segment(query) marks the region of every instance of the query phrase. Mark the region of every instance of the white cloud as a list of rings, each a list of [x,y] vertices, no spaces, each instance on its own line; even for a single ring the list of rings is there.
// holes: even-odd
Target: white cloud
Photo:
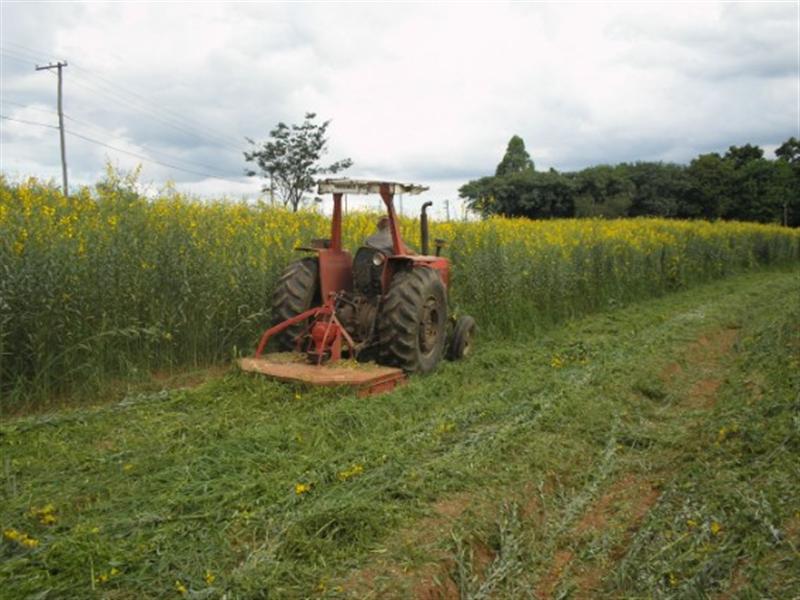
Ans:
[[[53,109],[55,80],[23,63],[25,58],[70,60],[65,76],[65,112],[102,130],[71,124],[74,129],[110,144],[169,163],[172,156],[188,169],[243,181],[240,185],[144,163],[144,176],[155,182],[171,177],[198,193],[236,195],[259,186],[243,177],[243,136],[264,140],[277,121],[298,122],[309,109],[332,121],[330,160],[350,156],[356,164],[349,174],[419,181],[431,185],[434,199],[455,198],[460,183],[492,172],[512,134],[522,135],[538,168],[574,169],[598,163],[640,160],[686,161],[699,153],[750,142],[772,147],[797,132],[797,6],[790,4],[737,3],[607,4],[178,4],[112,4],[48,5],[2,4],[2,98]],[[58,176],[57,144],[51,131],[3,125],[3,170]],[[73,139],[68,140],[68,160],[74,181],[92,181],[102,172],[103,160],[115,152]],[[2,104],[3,115],[22,114],[12,104]],[[137,162],[119,156],[121,165]]]

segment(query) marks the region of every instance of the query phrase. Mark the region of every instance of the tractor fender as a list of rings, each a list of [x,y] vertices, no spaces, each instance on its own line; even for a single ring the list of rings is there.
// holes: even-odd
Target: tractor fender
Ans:
[[[446,289],[449,284],[450,261],[446,258],[437,256],[421,255],[392,255],[387,258],[386,265],[384,269],[382,281],[382,287],[385,294],[387,292],[393,276],[397,272],[404,269],[413,268],[432,268],[438,271]]]

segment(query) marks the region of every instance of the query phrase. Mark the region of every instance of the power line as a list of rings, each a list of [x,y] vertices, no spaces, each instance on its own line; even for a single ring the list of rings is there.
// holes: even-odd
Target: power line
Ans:
[[[225,146],[229,149],[238,153],[244,150],[235,136],[226,136],[227,140],[218,134],[210,134],[198,129],[198,125],[184,118],[176,116],[162,107],[150,108],[145,103],[157,106],[140,94],[126,90],[122,92],[116,90],[119,86],[83,67],[77,66],[72,62],[71,66],[87,74],[73,74],[71,81],[95,94],[99,94],[117,103],[121,103],[129,108],[142,114],[160,123],[206,143],[212,143]],[[37,55],[31,52],[27,47],[11,42],[5,42],[29,51],[23,52],[3,47],[1,52],[18,54],[16,57],[8,53],[9,57],[22,63],[37,62]],[[136,96],[141,100],[127,98],[124,94]],[[100,79],[107,82],[107,84],[100,83],[91,79]],[[158,114],[168,112],[171,114]]]
[[[30,125],[34,125],[44,127],[55,129],[59,129],[59,127],[55,125],[52,125],[39,122],[30,121],[22,119],[13,118],[5,115],[0,115],[0,118]]]
[[[202,168],[204,169],[217,170],[219,167],[189,160],[155,149],[151,146],[135,142],[138,147],[151,153],[164,157],[168,160],[176,161]],[[108,130],[100,126],[89,123],[80,119],[75,118],[65,114],[65,118],[73,122],[94,130],[99,133],[109,136],[114,134]]]
[[[33,49],[17,43],[6,40],[5,39],[4,43],[12,46],[15,46],[19,49],[12,49],[10,48],[6,49],[22,56],[27,55],[35,61],[42,62],[43,56],[39,54],[37,50]]]
[[[89,75],[89,77],[105,82],[109,86],[114,89],[116,93],[122,93],[137,98],[142,102],[151,105],[155,107],[171,119],[179,123],[185,124],[192,127],[197,127],[196,123],[163,106],[158,106],[151,100],[140,94],[87,69],[77,65],[73,65],[78,69]],[[205,128],[221,140],[226,139],[236,144],[242,142],[237,138],[219,130],[214,131],[205,124]]]
[[[5,104],[10,104],[31,110],[44,113],[51,115],[56,113],[51,110],[39,108],[34,106],[18,102],[5,98],[1,98],[0,103]],[[70,118],[66,115],[65,113],[65,117]]]
[[[162,151],[141,143],[135,142],[138,147],[151,153],[164,157],[168,160],[176,161],[190,165],[214,171],[218,169],[218,167],[179,157]],[[64,118],[73,122],[89,128],[99,133],[110,137],[117,135],[113,132],[103,127],[74,117],[68,114],[64,113]],[[4,98],[1,102],[15,105],[23,108],[51,115],[56,113],[52,111],[39,108],[33,106],[10,100]]]
[[[204,177],[226,181],[239,184],[245,183],[241,181],[197,171],[187,169],[159,161],[143,155],[116,147],[77,132],[65,128],[65,133],[118,152],[132,156],[139,159],[175,170]],[[42,123],[12,118],[1,114],[0,118],[27,124],[56,129],[59,127]]]
[[[139,93],[112,81],[86,68],[72,62],[71,66],[87,74],[89,78],[93,78],[105,82],[106,87],[114,88],[114,92],[118,94],[123,93],[138,98],[140,102],[149,104],[168,116],[175,121],[193,127],[198,127],[196,123],[169,109],[158,105],[151,100]],[[32,59],[41,61],[37,50],[18,43],[5,41],[5,43],[19,48],[21,50],[9,49],[13,52],[21,56],[28,55]],[[239,144],[242,141],[235,137],[218,130],[213,134],[221,140],[226,139],[235,144]],[[238,146],[233,146],[239,151],[242,149]],[[205,129],[209,129],[207,125]]]
[[[106,97],[148,117],[168,127],[206,143],[211,142],[218,145],[222,145],[238,153],[243,151],[240,140],[229,134],[214,133],[206,124],[204,131],[195,123],[162,106],[158,106],[151,100],[138,93],[123,87],[73,62],[69,65],[81,72],[80,74],[73,73],[72,82],[92,92]],[[40,55],[33,49],[18,43],[5,41],[5,43],[21,49],[3,48],[3,52],[11,52],[28,60],[37,61]],[[14,59],[23,62],[18,57]],[[155,106],[155,110],[148,105]]]
[[[1,51],[0,54],[2,54],[4,58],[13,60],[18,62],[22,64],[28,65],[35,64],[35,61],[33,61],[16,57],[9,54],[5,51]]]
[[[232,150],[238,153],[243,151],[241,147],[237,147],[230,143],[215,139],[198,131],[190,129],[167,118],[146,107],[144,107],[118,93],[104,89],[87,80],[82,76],[78,76],[77,80],[73,78],[72,82],[93,92],[101,95],[117,103],[121,103],[133,110],[143,114],[160,123],[206,143],[212,143],[218,145],[223,145]]]
[[[115,151],[119,152],[162,166],[176,170],[204,177],[227,181],[239,184],[244,182],[197,171],[187,169],[155,160],[137,153],[115,147],[100,141],[70,130],[65,130],[68,134]]]

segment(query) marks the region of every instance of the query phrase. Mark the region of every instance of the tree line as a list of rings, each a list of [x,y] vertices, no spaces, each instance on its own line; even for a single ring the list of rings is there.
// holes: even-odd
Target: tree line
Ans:
[[[493,175],[470,181],[459,189],[460,196],[467,200],[468,207],[484,215],[521,216],[538,219],[568,217],[622,217],[651,216],[688,219],[716,219],[782,223],[795,227],[800,226],[800,142],[792,136],[776,150],[774,160],[765,158],[763,149],[755,145],[731,146],[725,154],[714,153],[700,154],[687,165],[659,162],[641,162],[594,166],[575,172],[537,171],[522,139],[515,135],[509,142],[506,152]]]

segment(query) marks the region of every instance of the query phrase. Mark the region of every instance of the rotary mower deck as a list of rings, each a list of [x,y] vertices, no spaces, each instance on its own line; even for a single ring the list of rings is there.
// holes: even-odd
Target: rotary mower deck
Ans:
[[[242,370],[262,374],[281,381],[333,387],[343,386],[355,389],[359,397],[363,397],[390,391],[406,382],[406,377],[402,369],[377,365],[370,363],[362,363],[348,364],[343,366],[327,364],[320,365],[310,364],[303,355],[295,355],[294,360],[279,360],[269,356],[262,358],[244,358],[238,361]]]

